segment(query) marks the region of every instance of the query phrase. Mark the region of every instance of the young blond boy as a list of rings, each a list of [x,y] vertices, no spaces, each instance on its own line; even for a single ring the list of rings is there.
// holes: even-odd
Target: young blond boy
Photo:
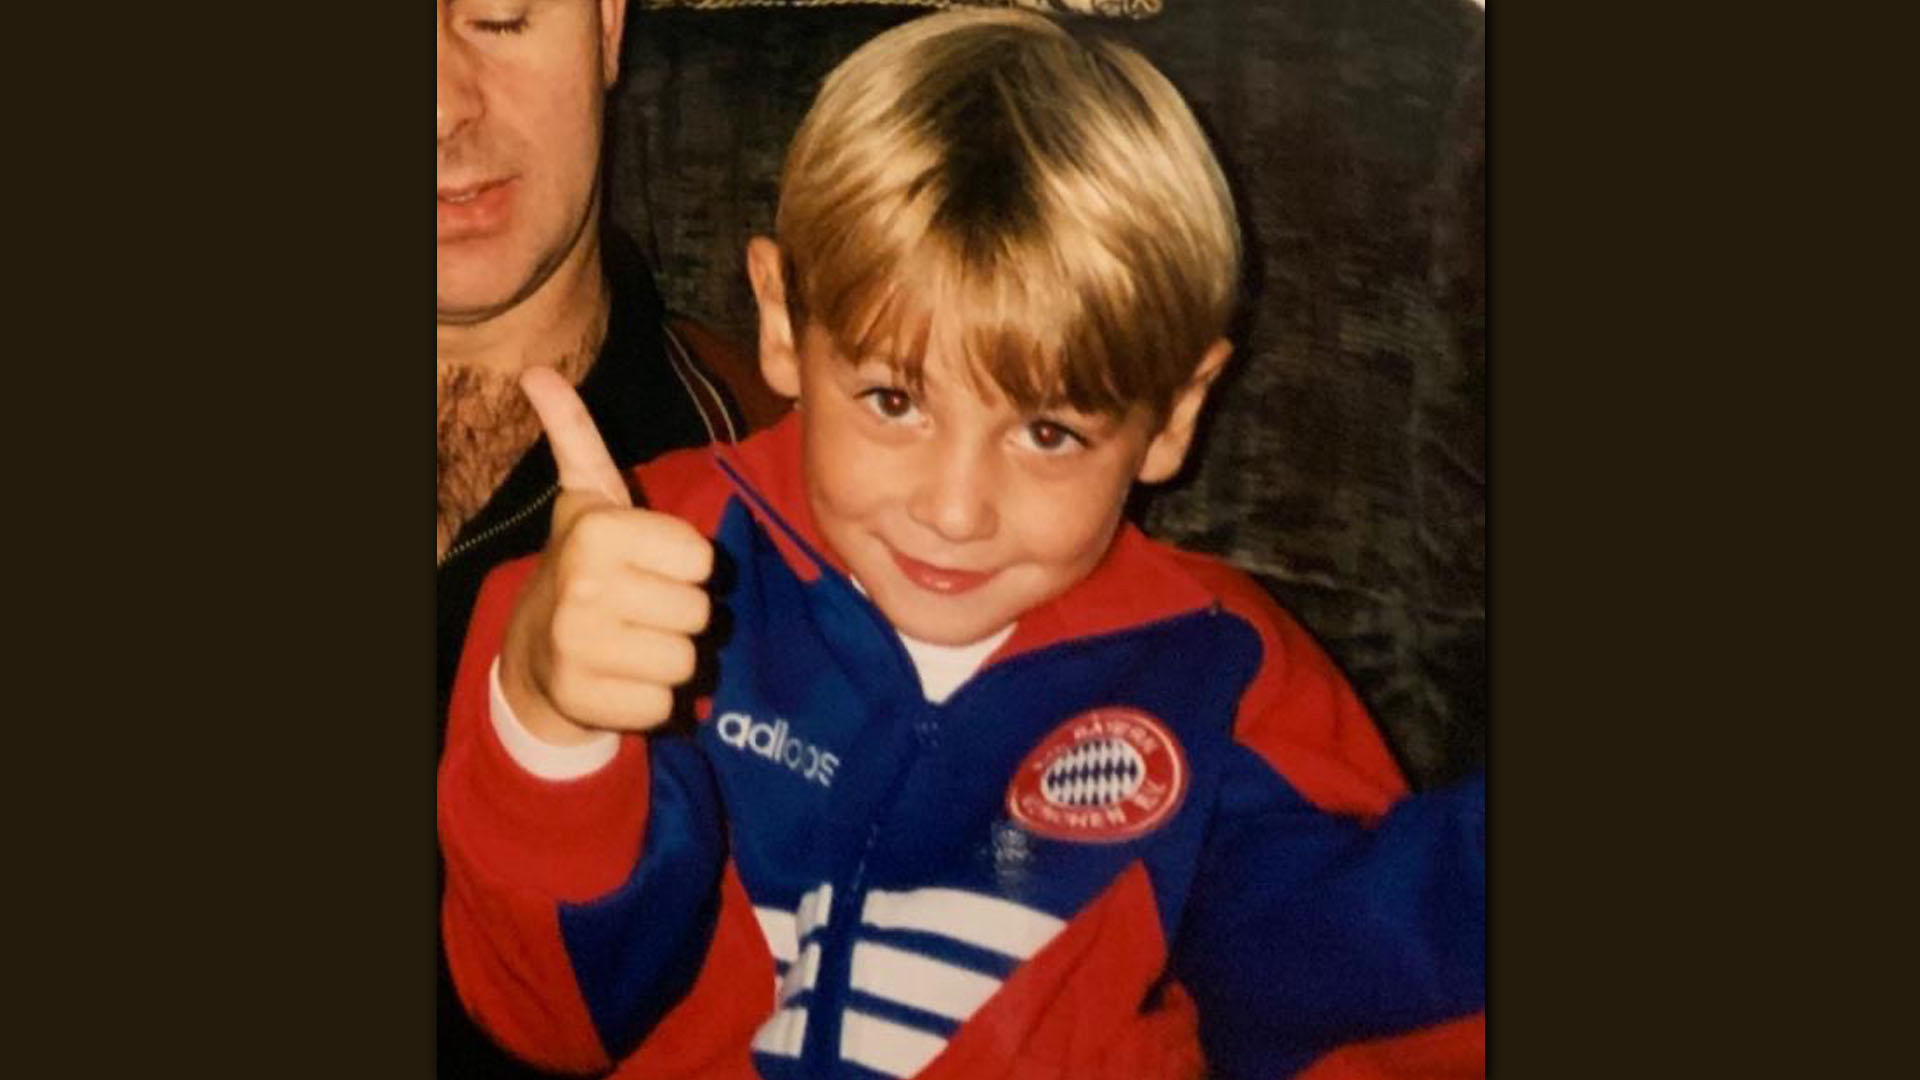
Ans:
[[[1168,480],[1180,469],[1208,391],[1225,362],[1240,259],[1232,201],[1204,138],[1174,89],[1133,52],[1077,39],[1037,15],[971,12],[927,16],[880,35],[830,74],[789,151],[774,240],[749,244],[764,375],[798,412],[738,448],[674,454],[634,473],[650,509],[637,509],[563,382],[537,372],[524,383],[547,427],[566,487],[544,557],[504,568],[484,588],[464,655],[440,784],[448,956],[466,1004],[503,1043],[537,1063],[630,1076],[1093,1077],[1351,1075],[1412,1052],[1477,1068],[1485,982],[1481,788],[1404,800],[1405,787],[1364,710],[1312,640],[1248,579],[1216,561],[1155,544],[1121,519],[1130,485]]]

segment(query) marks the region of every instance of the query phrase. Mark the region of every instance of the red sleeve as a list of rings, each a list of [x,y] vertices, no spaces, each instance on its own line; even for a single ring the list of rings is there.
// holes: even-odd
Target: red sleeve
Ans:
[[[538,555],[506,563],[491,572],[478,594],[450,704],[447,741],[439,773],[439,829],[448,871],[442,918],[448,961],[463,1004],[501,1043],[529,1061],[569,1071],[603,1070],[612,1064],[568,953],[560,924],[560,904],[595,900],[624,887],[645,855],[652,782],[647,738],[626,735],[612,761],[588,777],[558,782],[535,777],[515,763],[498,741],[490,716],[489,676],[515,605],[538,564]],[[725,913],[694,993],[668,1014],[628,1063],[646,1062],[650,1071],[714,1064],[714,1048],[700,1036],[745,1023],[737,1008],[754,997],[732,990],[735,1008],[716,1008],[716,961],[724,972],[752,971],[753,947],[765,951],[745,896],[734,881],[723,898]],[[681,516],[710,536],[730,493],[708,452],[690,451],[667,455],[631,473],[643,506]],[[730,1032],[729,1045],[744,1046],[753,1026]],[[765,985],[773,986],[771,960],[760,954]]]
[[[531,776],[509,757],[491,728],[487,679],[515,601],[538,560],[531,557],[502,565],[490,575],[480,590],[451,700],[447,745],[439,770],[438,825],[448,873],[442,916],[448,961],[464,1006],[506,1046],[529,1059],[551,1067],[585,1071],[609,1065],[578,988],[558,927],[557,902],[593,898],[619,886],[633,865],[646,824],[648,781],[646,740],[629,736],[608,766],[582,779],[556,783]]]
[[[1260,636],[1263,660],[1239,707],[1235,729],[1238,740],[1254,750],[1303,795],[1326,811],[1374,821],[1409,788],[1370,715],[1320,645],[1250,577],[1212,557],[1180,552],[1181,562],[1228,610],[1244,618]]]
[[[622,1062],[613,1080],[759,1080],[751,1062],[750,1045],[757,1026],[775,1010],[776,970],[746,891],[730,863],[721,882],[721,908],[714,936],[697,979],[685,999],[668,1014],[641,1045]]]
[[[1180,552],[1183,563],[1231,611],[1246,619],[1262,640],[1263,658],[1236,717],[1236,736],[1313,803],[1330,812],[1375,822],[1409,790],[1370,715],[1320,645],[1251,578],[1213,558]],[[1321,1057],[1299,1075],[1300,1080],[1448,1080],[1485,1075],[1485,1015],[1484,1011],[1412,1032],[1350,1044]]]

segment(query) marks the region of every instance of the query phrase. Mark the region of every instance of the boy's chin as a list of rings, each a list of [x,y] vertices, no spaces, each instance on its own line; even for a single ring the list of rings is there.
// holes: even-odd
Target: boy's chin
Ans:
[[[882,612],[898,633],[919,643],[948,647],[961,647],[974,644],[994,636],[1007,628],[1016,620],[996,618],[949,618],[929,617],[923,613],[889,612],[883,608]]]

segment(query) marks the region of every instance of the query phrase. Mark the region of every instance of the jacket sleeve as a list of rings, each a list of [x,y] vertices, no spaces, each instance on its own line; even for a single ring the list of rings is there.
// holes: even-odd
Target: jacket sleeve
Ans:
[[[604,1069],[638,1045],[692,987],[713,934],[720,902],[724,838],[713,778],[695,747],[686,738],[628,736],[607,766],[578,780],[551,781],[532,776],[510,758],[488,720],[487,672],[499,648],[508,616],[535,562],[528,558],[498,568],[481,588],[451,702],[448,740],[438,776],[438,823],[448,874],[441,919],[448,961],[463,1004],[507,1049],[546,1067],[583,1072]]]
[[[1255,755],[1245,752],[1223,792],[1220,814],[1177,952],[1176,972],[1197,1001],[1208,1060],[1225,1077],[1291,1076],[1320,1056],[1352,1043],[1420,1030],[1485,1008],[1484,788],[1480,780],[1399,801],[1375,826],[1328,813],[1280,790]]]
[[[1250,621],[1262,638],[1262,662],[1242,701],[1196,885],[1176,942],[1173,972],[1196,1000],[1208,1063],[1222,1077],[1442,1075],[1475,1075],[1484,1070],[1485,934],[1484,777],[1410,796],[1372,721],[1333,664],[1303,630],[1265,596],[1226,589],[1227,606]],[[1411,1072],[1391,1073],[1385,1063],[1418,1064]]]

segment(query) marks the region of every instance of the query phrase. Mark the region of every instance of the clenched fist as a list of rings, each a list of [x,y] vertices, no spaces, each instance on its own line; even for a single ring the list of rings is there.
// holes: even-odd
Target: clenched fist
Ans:
[[[634,507],[626,485],[583,404],[565,380],[549,368],[531,368],[520,382],[539,417],[556,461],[560,486],[546,550],[509,620],[499,665],[502,689],[519,720],[533,735],[557,746],[581,743],[599,730],[642,731],[664,723],[672,709],[674,688],[692,678],[697,658],[693,638],[708,625],[711,600],[702,585],[713,567],[713,545],[687,522],[670,515]]]

